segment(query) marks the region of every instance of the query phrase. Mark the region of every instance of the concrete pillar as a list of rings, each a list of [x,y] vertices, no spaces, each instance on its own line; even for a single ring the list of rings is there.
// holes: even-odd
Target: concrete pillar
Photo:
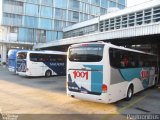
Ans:
[[[7,46],[6,45],[2,45],[1,58],[1,62],[7,62]]]

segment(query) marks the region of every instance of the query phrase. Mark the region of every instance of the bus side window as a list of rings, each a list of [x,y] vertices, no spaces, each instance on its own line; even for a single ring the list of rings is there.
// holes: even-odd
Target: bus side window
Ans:
[[[123,55],[123,56],[120,63],[121,63],[121,67],[128,67],[129,65],[129,60],[127,55]]]
[[[43,62],[44,61],[44,57],[43,54],[39,54],[38,57],[38,61],[36,62]]]
[[[120,56],[120,51],[116,49],[112,49],[112,47],[109,52],[110,56],[110,64],[112,67],[119,68],[121,67],[120,60],[121,54]]]
[[[143,67],[143,61],[141,59],[139,62],[139,67]]]
[[[131,65],[131,67],[136,67],[135,61],[132,60],[130,63]]]
[[[129,59],[129,66],[133,68],[138,67],[138,60],[139,62],[138,58],[138,54],[133,52],[131,52],[129,56],[130,56]]]
[[[149,67],[149,61],[148,56],[144,55],[143,54],[144,63],[144,67]]]
[[[38,61],[37,56],[38,58],[37,54],[31,53],[30,56],[30,60],[33,62],[37,62]]]
[[[138,62],[138,67],[143,67],[144,65],[143,55],[139,55],[138,58],[139,59]]]

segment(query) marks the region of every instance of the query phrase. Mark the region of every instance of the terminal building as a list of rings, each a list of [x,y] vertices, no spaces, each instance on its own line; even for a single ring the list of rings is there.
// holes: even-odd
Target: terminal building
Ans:
[[[63,28],[74,24],[80,22],[88,20],[107,13],[108,12],[108,8],[117,7],[115,8],[121,9],[125,8],[126,4],[126,0],[0,0],[0,49],[3,63],[4,62],[6,62],[6,56],[7,50],[11,48],[28,49],[32,49],[33,45],[37,44],[38,43],[50,43],[48,42],[59,40],[63,38]]]
[[[160,48],[160,41],[159,43],[160,35],[160,1],[158,0],[152,0],[138,5],[126,8],[122,10],[117,11],[96,17],[96,18],[92,19],[72,25],[72,26],[65,27],[63,30],[64,34],[63,35],[63,39],[51,42],[44,44],[38,44],[33,47],[36,49],[47,49],[62,50],[66,51],[69,45],[76,43],[87,42],[98,41],[102,41],[109,42],[114,44],[133,48],[150,52],[158,53]]]

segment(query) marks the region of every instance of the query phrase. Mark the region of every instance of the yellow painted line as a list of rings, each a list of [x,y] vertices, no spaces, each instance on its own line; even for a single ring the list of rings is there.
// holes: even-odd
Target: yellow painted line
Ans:
[[[128,105],[118,110],[119,113],[121,113],[125,111],[127,109],[131,107],[142,100],[146,97],[150,95],[152,93],[150,92],[145,95],[132,102]]]

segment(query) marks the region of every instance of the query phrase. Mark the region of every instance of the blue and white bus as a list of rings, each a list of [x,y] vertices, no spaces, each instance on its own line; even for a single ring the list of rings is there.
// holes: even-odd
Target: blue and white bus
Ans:
[[[53,51],[21,51],[17,53],[17,66],[16,73],[22,76],[44,76],[49,77],[53,75],[66,75],[66,54],[65,52]]]
[[[11,72],[16,72],[16,55],[19,50],[17,49],[12,49],[8,51],[8,70]]]
[[[110,103],[115,102],[124,98],[130,100],[134,94],[140,91],[157,84],[158,80],[158,59],[156,55],[143,52],[135,50],[117,46],[107,43],[92,42],[94,43],[84,43],[72,45],[69,47],[67,55],[67,95],[80,99],[98,102],[106,103]]]

